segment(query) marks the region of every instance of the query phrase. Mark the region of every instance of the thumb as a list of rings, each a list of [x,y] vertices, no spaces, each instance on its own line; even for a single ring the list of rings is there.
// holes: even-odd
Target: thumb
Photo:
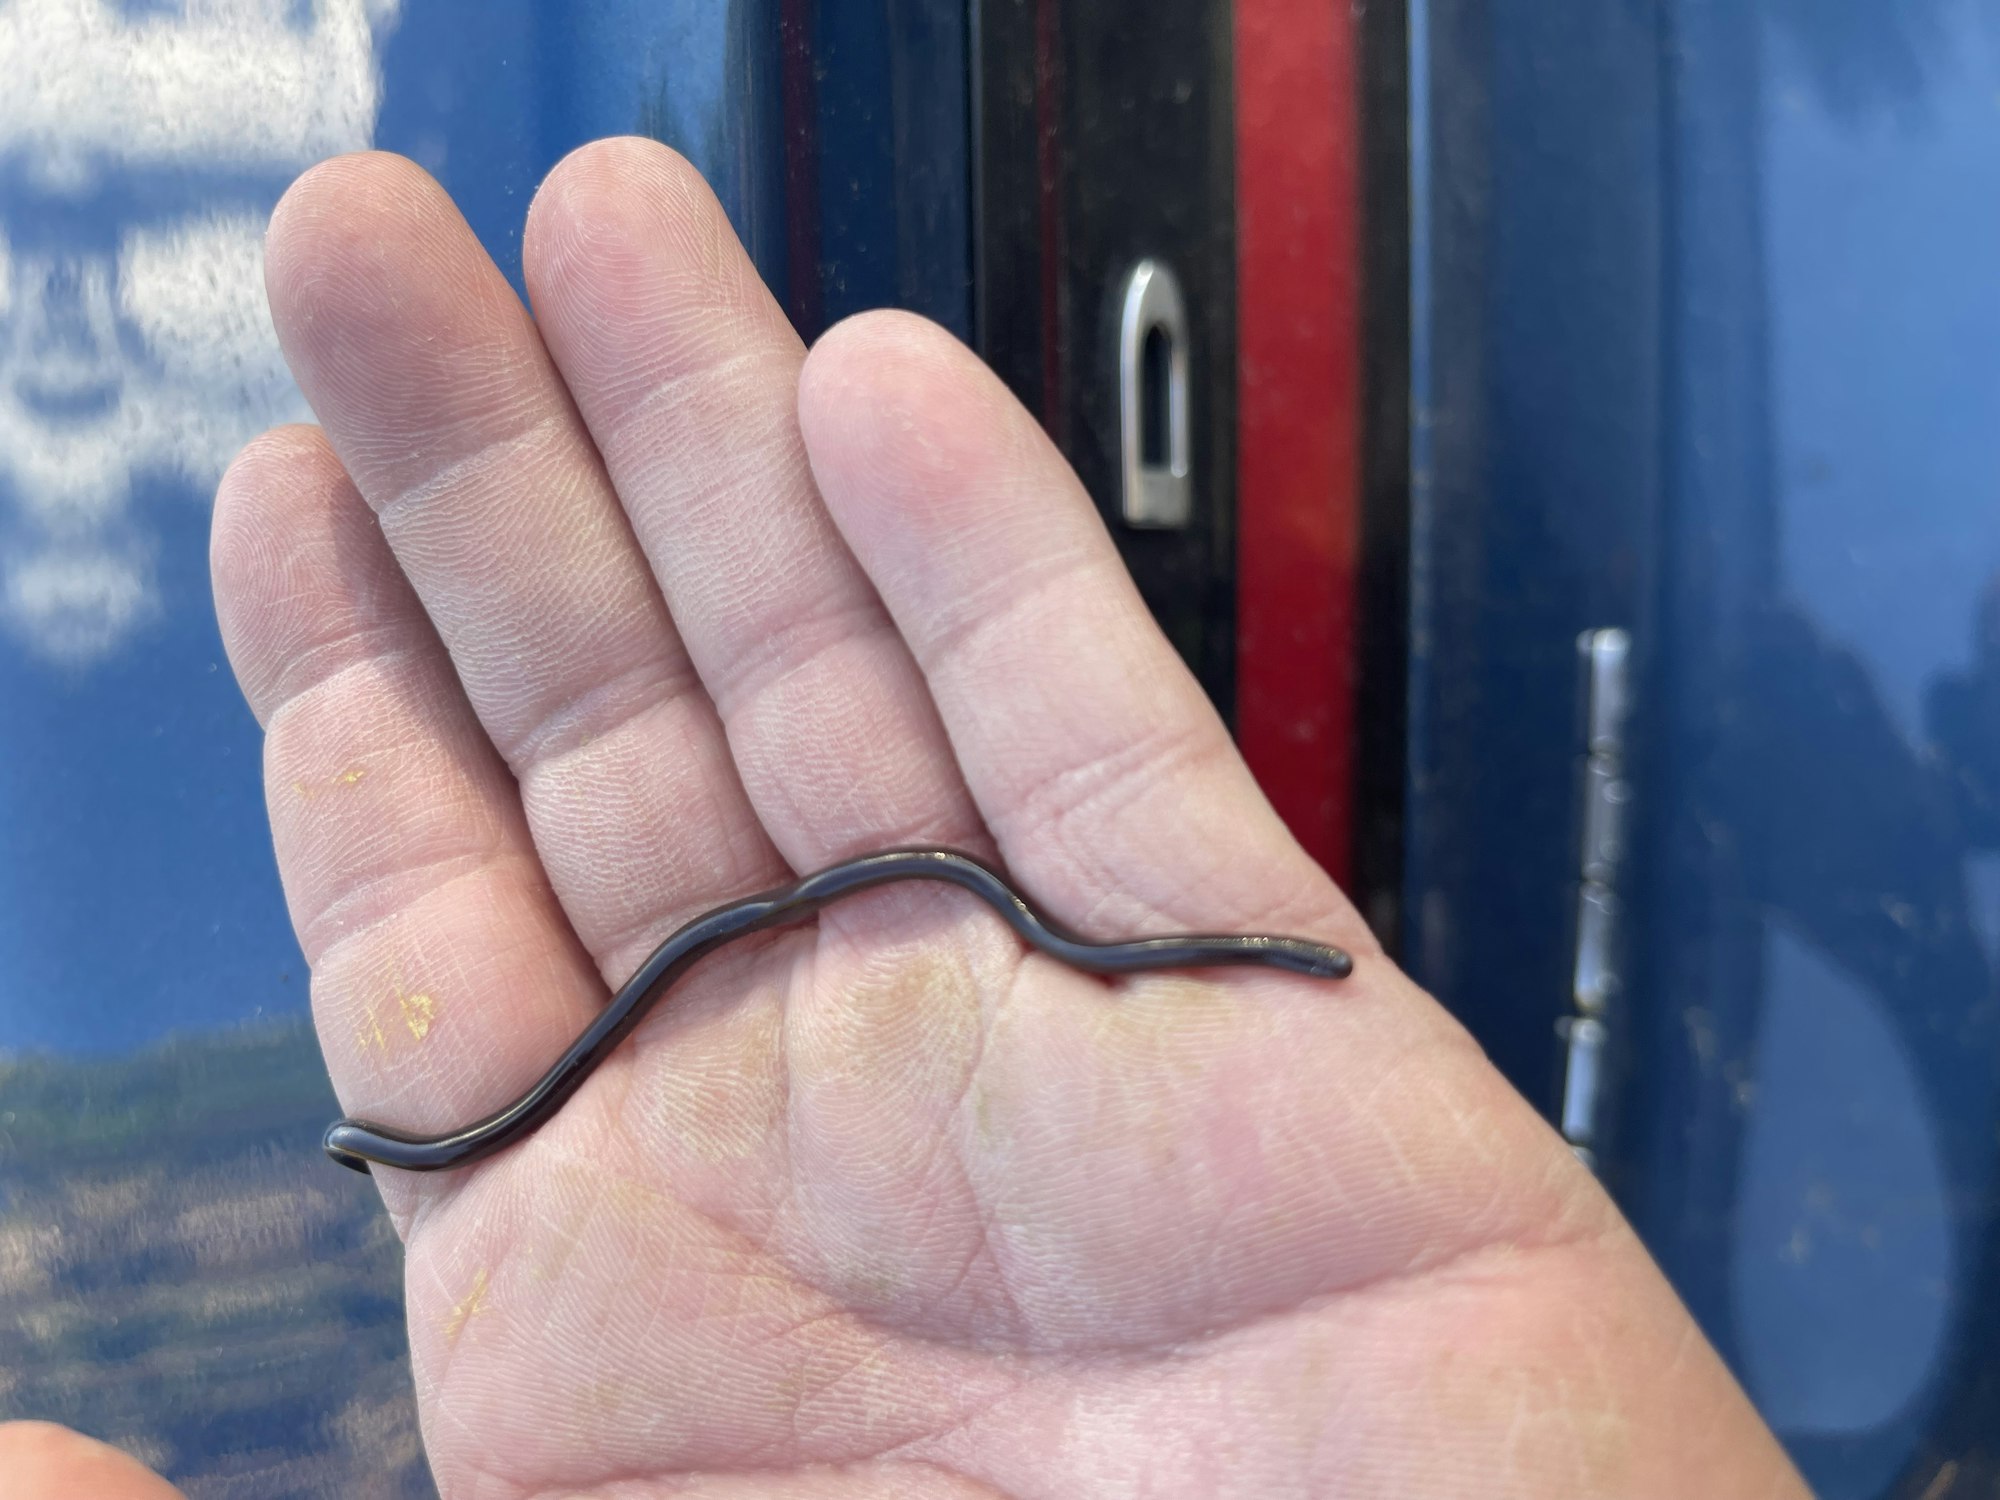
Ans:
[[[55,1424],[31,1421],[0,1423],[0,1500],[73,1500],[86,1496],[93,1500],[183,1500],[179,1491],[117,1448]]]

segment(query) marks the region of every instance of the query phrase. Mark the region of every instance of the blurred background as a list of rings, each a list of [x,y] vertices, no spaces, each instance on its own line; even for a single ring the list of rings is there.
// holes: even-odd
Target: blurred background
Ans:
[[[1599,1171],[1822,1495],[1837,1500],[2000,1495],[2000,5],[1969,0],[577,0],[0,0],[0,984],[0,1415],[61,1419],[131,1449],[201,1499],[428,1494],[407,1387],[397,1249],[367,1183],[324,1163],[316,1139],[332,1110],[262,817],[258,735],[223,661],[206,584],[207,507],[222,465],[254,431],[302,415],[262,307],[259,236],[283,185],[314,159],[370,144],[410,155],[440,177],[517,284],[519,223],[538,180],[574,144],[621,131],[665,139],[709,173],[758,264],[806,338],[862,307],[913,307],[972,342],[1072,455],[1162,623],[1226,714],[1275,804],[1399,954]]]

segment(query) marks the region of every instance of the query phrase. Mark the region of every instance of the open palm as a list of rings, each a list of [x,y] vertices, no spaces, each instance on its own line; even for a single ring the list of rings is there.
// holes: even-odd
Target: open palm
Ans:
[[[293,369],[324,425],[268,434],[232,467],[216,504],[215,588],[232,661],[267,734],[270,816],[330,1069],[349,1111],[412,1130],[460,1126],[520,1093],[668,931],[708,907],[883,845],[945,843],[997,860],[1055,917],[1093,937],[1203,930],[1293,932],[1351,948],[1357,972],[1337,986],[1257,971],[1093,980],[1028,952],[982,905],[949,888],[891,887],[709,960],[538,1135],[474,1168],[430,1177],[377,1173],[407,1246],[410,1336],[428,1451],[446,1500],[548,1496],[1776,1495],[1798,1493],[1775,1447],[1599,1191],[1451,1021],[1380,956],[1350,906],[1272,816],[1218,720],[1145,613],[1086,497],[1034,423],[964,348],[911,316],[870,314],[803,351],[696,174],[663,147],[622,140],[578,152],[543,187],[525,232],[533,321],[434,182],[396,157],[341,158],[303,178],[277,211],[267,249],[272,306]]]

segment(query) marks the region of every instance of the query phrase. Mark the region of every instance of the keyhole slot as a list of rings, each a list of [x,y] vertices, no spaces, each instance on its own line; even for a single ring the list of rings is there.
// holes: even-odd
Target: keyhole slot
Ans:
[[[1145,333],[1141,361],[1141,425],[1140,462],[1143,467],[1151,469],[1167,468],[1170,462],[1170,432],[1172,343],[1167,331],[1155,323]]]

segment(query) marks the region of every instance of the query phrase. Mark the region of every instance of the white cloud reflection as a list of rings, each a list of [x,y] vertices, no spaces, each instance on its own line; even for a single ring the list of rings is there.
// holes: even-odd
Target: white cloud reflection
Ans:
[[[22,151],[30,169],[65,187],[91,179],[107,160],[142,166],[303,164],[368,141],[377,111],[374,29],[394,13],[394,0],[318,0],[303,26],[294,19],[303,7],[290,0],[190,0],[171,10],[134,13],[102,0],[16,0],[0,9],[0,61],[10,85],[0,97],[0,151]]]
[[[77,666],[104,658],[159,608],[150,563],[154,530],[133,507],[135,478],[167,474],[204,500],[235,450],[263,427],[306,414],[279,354],[262,292],[261,239],[266,204],[247,206],[239,182],[248,173],[279,181],[327,154],[369,145],[381,95],[374,48],[397,0],[190,0],[168,12],[135,13],[102,0],[0,0],[0,158],[26,186],[0,190],[0,530],[0,619],[37,655]],[[171,191],[171,212],[149,212],[86,242],[8,218],[48,205],[120,211],[114,171]]]

